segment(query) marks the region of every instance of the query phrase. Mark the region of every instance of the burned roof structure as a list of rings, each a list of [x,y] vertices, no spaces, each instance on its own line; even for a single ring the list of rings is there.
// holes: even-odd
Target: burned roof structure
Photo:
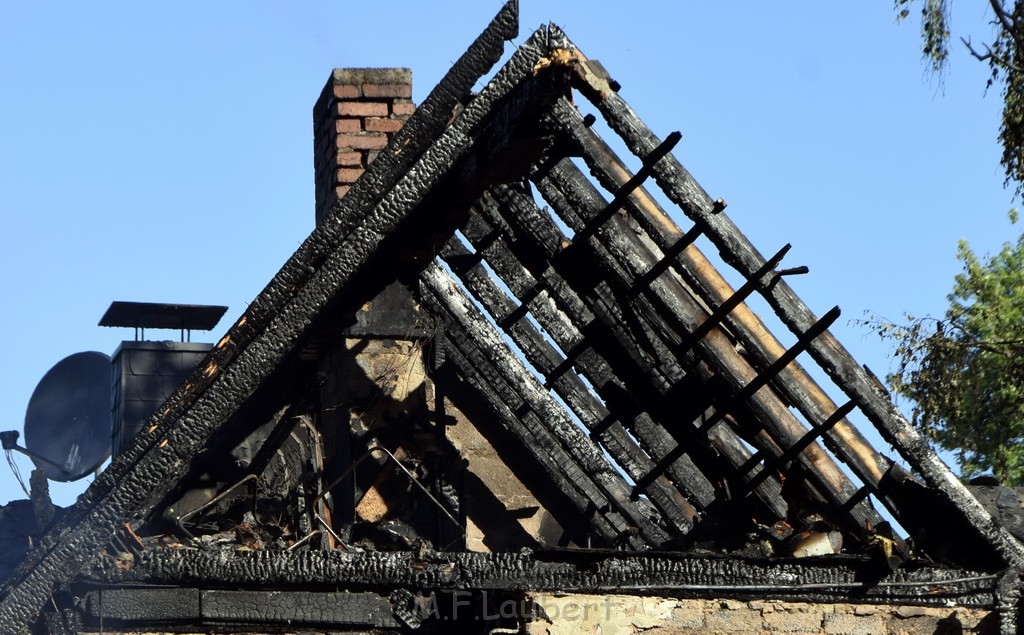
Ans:
[[[318,226],[184,383],[71,508],[57,517],[7,580],[0,597],[0,631],[256,631],[448,632],[455,620],[464,632],[527,628],[536,608],[486,614],[493,603],[538,592],[973,608],[1012,633],[1016,623],[1021,543],[973,497],[901,415],[877,380],[828,333],[840,309],[815,316],[786,281],[805,269],[783,262],[789,245],[764,258],[671,153],[679,133],[657,138],[618,94],[619,86],[598,62],[586,58],[557,26],[543,26],[520,46],[477,94],[470,91],[518,33],[517,6],[510,1],[412,115],[371,104],[373,97],[403,97],[394,75],[336,71],[317,106],[318,142]],[[910,469],[875,450],[849,420],[856,410],[876,427]],[[789,332],[773,334],[746,301],[762,297]],[[818,365],[844,398],[837,404],[800,363]],[[367,117],[343,144],[340,117]],[[462,593],[492,604],[435,602]],[[387,139],[367,134],[370,118]],[[681,227],[664,207],[680,210]]]

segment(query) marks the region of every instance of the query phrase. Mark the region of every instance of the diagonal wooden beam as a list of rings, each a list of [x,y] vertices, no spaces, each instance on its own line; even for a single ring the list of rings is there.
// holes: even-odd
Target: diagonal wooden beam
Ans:
[[[1012,566],[1024,568],[1024,546],[988,513],[937,455],[927,442],[902,415],[872,377],[832,335],[826,334],[816,340],[809,353],[849,398],[853,399],[882,435],[921,476],[959,510],[981,538],[989,544]],[[714,202],[692,176],[671,154],[655,169],[655,180],[668,197],[692,220],[706,228],[706,235],[732,264],[746,275],[752,274],[765,259],[725,214],[714,214]],[[644,156],[659,145],[660,141],[602,77],[583,62],[575,66],[579,89],[600,111],[608,124],[637,156]],[[765,298],[789,329],[795,333],[803,331],[816,321],[814,314],[784,281],[780,281],[765,293]]]
[[[614,543],[623,533],[635,526],[642,541],[627,537],[634,546],[662,544],[668,536],[650,521],[649,513],[630,497],[630,488],[619,473],[602,455],[600,450],[574,423],[504,342],[496,329],[486,321],[452,277],[436,264],[431,263],[420,274],[420,294],[423,301],[445,319],[445,328],[456,329],[455,337],[448,337],[449,345],[457,347],[472,367],[463,363],[460,370],[483,374],[484,383],[477,387],[482,394],[494,393],[508,406],[504,422],[534,455],[548,458],[550,475],[560,480],[564,487],[577,487],[588,501],[620,535],[606,536]],[[532,440],[522,433],[526,431],[532,436]]]
[[[446,245],[441,256],[473,296],[495,320],[521,350],[529,363],[546,376],[564,359],[546,339],[523,318],[503,325],[506,317],[517,313],[518,308],[479,263],[460,268],[457,263],[472,262],[472,253],[454,236]],[[591,433],[592,438],[601,444],[634,482],[653,467],[653,462],[629,436],[622,424],[591,392],[576,373],[563,373],[549,383]],[[644,492],[663,515],[679,538],[693,528],[692,519],[697,516],[697,511],[665,478],[654,480]],[[530,302],[525,302],[519,307],[529,310]]]

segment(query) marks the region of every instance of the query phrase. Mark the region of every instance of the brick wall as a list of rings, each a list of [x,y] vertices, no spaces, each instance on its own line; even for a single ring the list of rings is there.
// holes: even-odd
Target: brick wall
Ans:
[[[411,71],[406,68],[346,68],[333,71],[314,107],[314,158],[316,197],[316,223],[320,223],[338,199],[342,197],[413,112]]]

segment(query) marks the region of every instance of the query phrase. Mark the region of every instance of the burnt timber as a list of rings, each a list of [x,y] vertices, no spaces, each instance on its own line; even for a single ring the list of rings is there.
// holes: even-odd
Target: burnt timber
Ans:
[[[584,57],[559,28],[549,24],[528,37],[476,95],[470,92],[519,33],[517,4],[510,1],[397,132],[183,385],[70,510],[53,520],[0,591],[0,633],[95,631],[106,617],[119,627],[278,629],[293,625],[431,632],[407,610],[409,597],[431,592],[563,592],[965,606],[998,610],[1004,632],[1015,628],[1022,545],[942,463],[871,378],[827,330],[840,310],[816,317],[785,280],[807,271],[786,261],[788,244],[765,259],[671,153],[681,135],[658,139],[638,118],[600,64]],[[535,498],[536,505],[509,506],[468,466],[449,406],[467,414],[509,471]],[[404,394],[380,389],[399,373],[359,374],[368,357],[413,360],[425,379]],[[470,524],[483,526],[491,509],[511,528],[491,554],[466,549]],[[858,410],[890,441],[908,468],[874,449],[849,420]],[[791,333],[774,335],[745,303],[755,293],[764,298]],[[540,507],[548,512],[553,540],[514,523]],[[795,558],[800,537],[833,539],[819,556]],[[813,381],[800,360],[819,365],[835,385],[823,388]],[[635,156],[620,159],[601,136],[601,124]],[[657,198],[676,205],[689,226],[681,228]],[[891,529],[876,502],[908,531],[906,537]],[[728,267],[745,281],[735,289],[725,280]],[[400,519],[369,507],[402,507]]]

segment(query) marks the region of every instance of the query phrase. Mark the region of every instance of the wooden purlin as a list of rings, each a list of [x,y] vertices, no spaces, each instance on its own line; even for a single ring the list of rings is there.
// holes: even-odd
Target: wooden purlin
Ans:
[[[551,386],[590,432],[592,437],[603,446],[634,482],[653,467],[653,462],[627,433],[622,424],[591,392],[575,373],[564,373],[551,382]],[[495,320],[500,325],[518,310],[516,305],[487,273],[476,257],[454,236],[446,245],[440,255],[471,294]],[[527,361],[543,374],[547,374],[565,359],[526,319],[518,319],[502,328],[523,353]],[[654,481],[644,492],[674,530],[676,537],[684,536],[692,527],[697,511],[667,479],[661,478]]]
[[[658,365],[670,364],[675,368],[669,372],[680,381],[684,375],[667,351],[665,357],[652,360],[649,366],[643,366],[647,361],[628,355],[608,359],[618,374],[629,391],[634,391],[642,409],[650,415],[655,423],[676,439],[670,451],[682,442],[705,478],[714,483],[723,484],[735,475],[736,468],[746,463],[751,454],[742,441],[724,424],[714,428],[716,435],[697,436],[695,427],[681,422],[688,408],[697,420],[704,414],[704,408],[684,407],[674,396],[671,384],[666,388],[659,383]],[[512,222],[518,223],[521,229],[517,243],[532,244],[532,250],[545,250],[547,257],[543,266],[552,266],[559,276],[599,275],[597,271],[582,272],[580,268],[568,263],[559,255],[580,246],[561,247],[569,243],[548,213],[539,209],[530,197],[507,188],[502,194],[500,210]],[[625,327],[621,314],[613,312],[621,307],[618,298],[608,294],[608,280],[602,278],[599,285],[588,290],[583,282],[579,284],[581,297],[588,309],[596,318],[591,324],[600,326],[605,334],[600,340],[614,342],[616,346],[599,345],[607,356],[627,347],[634,330]],[[787,516],[787,506],[779,493],[779,483],[768,480],[758,488],[758,498],[778,519]],[[587,247],[593,251],[595,257],[587,260],[589,270],[598,265],[604,268],[615,268],[616,264],[606,255],[604,245],[592,239]],[[551,191],[543,193],[570,225],[583,226],[578,220],[570,217],[569,205],[558,201]],[[716,495],[717,503],[729,499],[728,491],[719,486]],[[573,283],[569,282],[556,298],[572,293]],[[644,335],[657,339],[655,334],[649,332]],[[629,285],[620,285],[623,290]]]
[[[918,473],[960,511],[984,541],[990,544],[1012,567],[1024,567],[1024,546],[987,512],[895,407],[888,396],[879,390],[874,379],[831,334],[826,332],[812,343],[808,352],[844,393],[856,402],[862,411],[883,436]],[[728,262],[748,277],[764,263],[764,258],[727,216],[718,213],[711,198],[670,153],[655,169],[655,179],[662,191],[694,222],[701,225],[708,237]],[[577,87],[600,112],[609,126],[636,156],[643,156],[661,143],[600,74],[592,70],[581,57],[575,68]],[[838,448],[846,446],[852,466],[869,486],[886,477],[887,459],[873,450],[851,424],[841,421],[825,437]],[[814,314],[799,298],[785,281],[781,280],[764,291],[763,296],[790,331],[799,334],[816,321]],[[823,414],[836,406],[805,374],[794,368],[790,387],[800,399],[802,407],[809,407]],[[777,342],[757,319],[749,319],[741,325],[750,332],[762,336],[750,338],[761,347],[771,348]],[[662,227],[668,236],[675,235],[680,230],[672,224]],[[890,505],[890,511],[900,519],[900,510]],[[668,216],[654,217],[655,222],[664,223]],[[881,498],[888,506],[893,502]]]
[[[596,514],[605,516],[616,534],[607,538],[612,545],[623,538],[635,548],[662,545],[669,537],[650,520],[650,511],[630,496],[631,488],[595,445],[571,420],[561,407],[528,371],[521,360],[507,347],[494,327],[487,322],[450,276],[436,264],[430,263],[420,275],[420,295],[425,303],[443,317],[445,330],[452,330],[447,345],[457,348],[462,357],[459,371],[481,374],[486,381],[476,387],[493,404],[500,398],[511,417],[504,422],[513,431],[525,426],[534,441],[522,435],[521,441],[538,456],[549,455],[552,465],[565,483],[579,488]]]
[[[531,271],[513,253],[505,238],[488,238],[499,235],[489,222],[500,225],[496,202],[485,196],[480,208],[489,218],[473,217],[463,230],[468,240],[482,254],[504,284],[523,302],[529,296],[532,315],[560,346],[611,409],[617,412],[646,453],[655,458],[675,447],[676,443],[665,429],[654,421],[635,399],[609,361],[590,344],[590,337],[576,328],[594,330],[588,325],[597,325],[597,319],[570,287],[550,266],[540,265],[544,269]],[[716,494],[713,486],[687,455],[669,467],[668,476],[698,509],[703,509],[714,501]]]

